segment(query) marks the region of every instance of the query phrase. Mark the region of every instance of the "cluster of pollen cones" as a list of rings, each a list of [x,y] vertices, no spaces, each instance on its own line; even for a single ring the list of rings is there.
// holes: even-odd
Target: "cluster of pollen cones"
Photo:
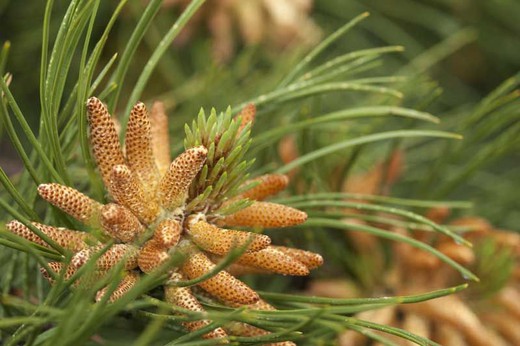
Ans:
[[[272,245],[269,236],[225,227],[287,227],[303,223],[308,216],[303,212],[283,205],[262,201],[287,187],[288,180],[286,176],[273,174],[256,178],[252,188],[238,196],[233,196],[228,202],[244,198],[254,201],[251,205],[233,214],[224,216],[213,213],[211,204],[201,211],[188,211],[184,208],[189,201],[189,188],[206,162],[208,151],[204,146],[189,148],[172,161],[170,157],[167,116],[161,103],[155,103],[149,115],[144,103],[136,103],[131,112],[125,136],[125,147],[121,146],[115,124],[106,107],[99,99],[92,97],[87,102],[91,149],[111,201],[106,204],[101,204],[73,188],[54,183],[39,185],[38,192],[41,197],[93,230],[101,230],[101,236],[94,237],[95,232],[82,232],[35,223],[31,224],[57,244],[73,253],[71,263],[51,262],[48,266],[57,274],[69,278],[92,257],[96,255],[96,272],[101,277],[116,265],[123,265],[126,274],[108,300],[116,301],[135,285],[143,274],[152,272],[164,264],[179,250],[184,256],[184,261],[177,267],[167,269],[170,277],[164,287],[164,296],[166,301],[184,309],[200,312],[204,309],[189,287],[179,286],[176,282],[198,278],[212,270],[219,259],[227,255],[233,248],[240,247],[245,250],[230,267],[196,285],[222,303],[233,307],[246,305],[258,310],[274,310],[272,306],[262,300],[256,292],[234,276],[243,273],[276,273],[284,275],[308,275],[310,270],[321,265],[323,261],[319,254],[292,248]],[[7,224],[7,230],[42,246],[50,246],[27,226],[16,220]],[[242,323],[235,323],[228,333],[246,336],[269,334],[264,330]],[[251,122],[254,117],[254,107],[250,106],[237,116],[236,121]],[[193,331],[209,325],[208,319],[183,323],[186,328]],[[226,338],[227,332],[220,327],[204,335],[205,338]],[[106,293],[106,288],[99,290],[95,299],[101,300]],[[276,345],[293,345],[287,340]],[[52,275],[44,271],[44,275],[52,281]],[[88,284],[78,280],[75,285]],[[107,249],[107,241],[114,242]]]
[[[498,262],[497,253],[508,253],[513,263],[513,270],[502,284],[485,294],[476,294],[475,288],[484,287],[495,278],[483,276],[480,284],[471,283],[467,291],[418,303],[389,306],[356,314],[356,318],[384,325],[400,328],[433,341],[441,345],[454,346],[507,346],[520,345],[520,234],[495,228],[486,220],[480,217],[466,216],[450,220],[451,208],[438,206],[425,211],[424,215],[433,222],[463,229],[464,238],[476,245],[473,249],[455,242],[451,238],[423,229],[393,225],[382,222],[370,222],[361,218],[363,212],[352,208],[347,211],[351,216],[342,220],[346,223],[376,226],[396,233],[409,236],[433,247],[439,252],[456,262],[475,271],[478,267],[478,262],[482,262],[482,244],[495,245],[486,248],[489,255],[493,254],[493,260]],[[344,279],[331,279],[313,280],[308,290],[308,294],[328,296],[334,298],[357,298],[371,290],[375,296],[385,292],[391,292],[395,295],[408,295],[422,293],[460,284],[461,280],[459,273],[432,254],[402,242],[393,243],[390,248],[384,248],[385,244],[375,235],[349,230],[345,234],[359,257],[357,262],[367,265],[362,269],[372,274],[374,279],[365,279],[365,287]],[[343,191],[352,194],[374,195],[387,191],[403,172],[405,159],[402,152],[395,150],[387,160],[379,162],[366,172],[351,176],[343,183]],[[340,334],[337,342],[338,346],[370,346],[383,344],[351,329]],[[396,345],[408,346],[416,343],[386,333],[374,332]],[[504,270],[492,263],[485,263],[483,275],[504,275],[496,272]],[[405,221],[395,215],[378,213],[377,216],[387,217],[394,221]]]
[[[496,246],[497,251],[509,252],[516,264],[513,272],[497,291],[484,295],[476,295],[472,283],[467,291],[418,303],[389,306],[380,309],[361,312],[354,316],[359,319],[399,328],[446,346],[511,346],[520,344],[520,269],[518,265],[520,257],[520,236],[516,233],[495,229],[484,219],[477,217],[461,217],[449,223],[453,226],[468,228],[465,238],[477,245],[492,241]],[[460,277],[454,269],[443,263],[436,257],[404,243],[396,243],[392,248],[393,263],[390,270],[378,274],[382,278],[381,287],[374,287],[374,292],[389,291],[396,295],[406,295],[417,294],[447,287],[460,283]],[[437,250],[460,264],[471,268],[478,259],[479,251],[457,244],[443,236],[434,242],[426,237],[432,234],[424,231],[413,234],[415,238],[432,244]],[[366,293],[366,287],[362,290],[351,282],[343,279],[313,281],[308,293],[315,295],[324,295],[335,298],[353,298]],[[339,335],[338,346],[371,346],[380,344],[366,336],[350,330]],[[357,247],[367,253],[375,253],[376,240],[367,237],[359,238],[357,234],[352,234]],[[391,335],[380,333],[396,345],[408,346],[416,343]],[[441,221],[439,215],[446,215],[447,208],[432,208],[427,215],[435,221]],[[405,230],[394,228],[393,231],[404,233]],[[485,264],[492,268],[493,264]]]

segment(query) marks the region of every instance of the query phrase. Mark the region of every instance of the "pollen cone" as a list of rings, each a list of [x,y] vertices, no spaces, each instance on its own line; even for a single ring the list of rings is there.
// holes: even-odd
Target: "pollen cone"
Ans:
[[[288,227],[298,225],[306,221],[307,217],[306,213],[291,207],[279,204],[267,202],[255,202],[252,205],[224,218],[221,222],[223,225],[232,226],[259,227],[264,227],[268,228],[273,227]]]
[[[206,159],[207,150],[204,146],[200,146],[187,150],[176,158],[169,167],[165,175],[162,179],[159,186],[159,196],[161,205],[167,209],[173,209],[182,206],[187,198],[189,186],[202,167]]]
[[[249,245],[246,251],[251,252],[257,251],[265,248],[269,245],[271,241],[269,237],[265,235],[248,232],[232,230],[222,229],[203,221],[199,221],[189,227],[189,231],[188,232],[193,242],[205,250],[218,255],[225,255],[234,248],[244,246],[249,241]]]
[[[59,245],[67,249],[74,251],[79,251],[86,248],[88,246],[86,242],[89,238],[88,234],[84,232],[75,231],[62,228],[58,228],[33,222],[32,224],[43,233],[45,234]],[[7,230],[34,243],[42,246],[49,247],[47,243],[27,227],[17,220],[13,220],[6,225]]]
[[[243,304],[251,304],[256,302],[259,298],[258,294],[246,285],[225,271],[220,271],[218,274],[198,284],[203,289],[217,298],[226,301],[231,301]],[[199,252],[195,252],[189,255],[181,269],[184,274],[190,279],[194,279],[203,275],[212,270],[215,266],[215,264],[203,254]]]
[[[150,116],[152,139],[152,146],[154,155],[159,172],[161,176],[165,174],[171,162],[170,151],[170,144],[168,128],[168,118],[165,112],[165,108],[162,102],[157,101],[153,104]]]
[[[87,102],[87,110],[90,129],[90,143],[96,162],[106,188],[110,188],[110,178],[113,167],[117,165],[123,165],[125,162],[115,125],[105,105],[100,100],[95,97],[90,97]]]
[[[166,285],[164,288],[166,301],[176,306],[192,311],[199,312],[203,312],[204,310],[202,306],[194,295],[193,295],[188,287],[177,287],[173,285]],[[193,331],[197,330],[206,326],[211,322],[207,320],[199,320],[197,321],[184,322],[183,324],[188,330]],[[220,338],[228,337],[226,333],[222,328],[216,328],[216,329],[202,336],[207,339]],[[178,273],[174,273],[171,278],[175,281],[182,281],[183,279],[182,275]]]
[[[151,240],[146,243],[141,249],[139,253],[138,260],[138,265],[141,270],[146,273],[150,273],[157,268],[162,264],[170,258],[167,252],[165,247],[158,245],[155,241]]]
[[[126,132],[125,143],[126,154],[128,163],[131,169],[138,177],[148,195],[154,194],[157,182],[159,178],[159,173],[155,161],[152,144],[152,136],[150,120],[145,106],[142,102],[138,102],[132,109],[130,115]]]
[[[139,274],[132,272],[127,272],[123,278],[114,291],[113,291],[108,300],[109,302],[113,302],[121,298],[129,291],[135,286],[139,279]],[[97,292],[95,300],[98,302],[106,295],[108,288],[109,287],[105,287]]]
[[[254,179],[249,180],[244,183],[244,185],[257,182],[259,184],[254,187],[250,189],[243,193],[240,197],[259,201],[263,200],[268,197],[274,195],[278,193],[287,187],[289,180],[286,175],[278,174],[267,174]]]
[[[89,225],[96,225],[101,204],[97,202],[78,191],[70,187],[54,183],[49,184],[42,184],[38,186],[38,192],[41,197],[71,216],[83,223]]]
[[[127,208],[117,204],[112,203],[102,206],[100,216],[102,229],[112,237],[123,242],[130,242],[134,240],[145,231],[144,227],[136,216],[129,210]]]
[[[155,218],[159,211],[158,205],[153,200],[149,200],[144,193],[142,185],[132,173],[128,167],[124,165],[118,165],[113,167],[110,183],[110,190],[112,195],[117,202],[126,207],[142,221],[147,224],[151,223]]]
[[[123,268],[129,270],[137,267],[137,263],[138,249],[134,246],[127,244],[117,244],[113,245],[97,259],[96,265],[99,270],[108,270],[122,261],[126,262]],[[100,245],[101,246],[92,247],[82,250],[74,255],[70,263],[76,267],[80,267],[86,263],[97,252],[101,251],[104,246]]]
[[[273,272],[285,275],[289,275],[304,276],[309,274],[309,270],[305,265],[280,251],[272,247],[269,247],[256,252],[243,254],[237,261],[237,263],[263,269]]]
[[[319,254],[309,251],[293,248],[281,246],[272,246],[272,248],[285,254],[291,257],[299,262],[303,264],[310,270],[317,268],[323,264],[323,257]]]

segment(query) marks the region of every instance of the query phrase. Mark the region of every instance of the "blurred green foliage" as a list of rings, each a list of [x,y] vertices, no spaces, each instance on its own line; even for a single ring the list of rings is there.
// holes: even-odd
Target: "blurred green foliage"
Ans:
[[[352,33],[343,37],[324,54],[324,58],[351,51],[383,45],[402,45],[405,49],[402,54],[386,54],[383,65],[377,61],[373,62],[378,68],[363,75],[372,76],[392,74],[412,78],[400,87],[406,94],[400,105],[419,107],[441,117],[445,129],[459,131],[467,140],[457,145],[454,155],[435,174],[424,172],[424,162],[434,162],[441,157],[445,147],[433,145],[426,150],[412,150],[408,158],[409,172],[402,184],[396,186],[394,192],[407,197],[469,199],[475,202],[475,212],[504,227],[514,228],[520,219],[518,203],[511,192],[515,190],[511,178],[518,174],[518,140],[502,143],[500,148],[489,149],[504,130],[518,123],[517,101],[513,99],[506,105],[493,110],[469,127],[461,120],[479,111],[478,102],[504,80],[514,75],[520,67],[520,28],[512,13],[520,13],[520,4],[516,1],[463,0],[438,2],[401,0],[391,3],[376,1],[316,1],[312,15],[325,33],[332,31],[354,15],[369,10],[371,19],[365,21]],[[184,47],[172,46],[160,61],[143,94],[144,100],[163,99],[178,119],[173,125],[175,133],[180,134],[183,121],[194,116],[199,107],[223,109],[229,105],[235,105],[273,88],[287,69],[299,59],[303,51],[293,50],[278,54],[259,46],[244,46],[232,60],[223,66],[211,60],[211,39],[203,29],[198,35]],[[23,5],[13,1],[4,1],[0,9],[0,39],[12,41],[9,70],[13,75],[12,91],[17,97],[31,127],[36,127],[39,117],[36,64],[40,53],[41,25],[44,3],[34,1]],[[128,95],[150,53],[178,14],[178,9],[162,9],[147,32],[127,75],[120,94],[122,98]],[[139,1],[128,1],[103,54],[105,62],[116,52],[122,52],[144,4]],[[357,98],[335,93],[307,102],[304,110],[286,107],[279,121],[269,120],[269,126],[277,126],[296,116],[314,116],[321,112],[356,103]],[[476,127],[488,127],[490,117],[508,119],[494,125],[495,131],[473,138]],[[115,4],[103,3],[98,14],[98,22],[106,21]],[[489,158],[476,163],[471,160],[487,149]],[[58,14],[65,9],[66,2],[58,1],[52,13]],[[57,30],[59,16],[54,15],[50,30]],[[365,153],[365,168],[372,162],[368,157],[382,155]],[[93,38],[102,34],[102,28],[94,25]],[[344,136],[341,132],[324,140],[335,140]],[[471,166],[471,173],[464,172],[465,166]],[[516,93],[514,84],[508,92]],[[492,206],[484,203],[493,199]]]
[[[365,171],[388,156],[396,147],[406,151],[406,170],[391,191],[392,196],[421,199],[404,205],[422,214],[421,203],[425,200],[470,200],[474,207],[460,211],[485,217],[498,226],[515,230],[520,222],[520,206],[517,198],[520,154],[520,108],[518,89],[520,82],[520,25],[511,14],[520,14],[520,4],[516,1],[461,0],[455,1],[368,1],[342,0],[316,1],[313,17],[327,36],[359,14],[368,11],[371,16],[335,42],[290,79],[287,74],[301,63],[308,49],[299,48],[278,53],[263,46],[241,46],[236,56],[224,65],[211,59],[211,39],[204,30],[185,46],[169,45],[146,84],[140,82],[143,70],[161,40],[179,15],[178,11],[161,9],[138,45],[123,79],[116,79],[113,74],[144,11],[145,1],[129,0],[115,24],[92,76],[97,76],[107,64],[111,67],[96,92],[102,92],[123,123],[136,85],[144,88],[139,96],[144,101],[163,100],[172,116],[173,152],[181,151],[184,123],[194,118],[201,107],[223,109],[230,105],[235,113],[243,103],[253,100],[261,106],[252,136],[260,139],[251,147],[250,156],[256,159],[253,175],[275,170],[286,172],[291,168],[280,156],[278,146],[288,133],[293,136],[302,165],[293,185],[293,192],[308,194],[320,203],[316,211],[311,203],[307,205],[312,222],[296,236],[282,233],[272,236],[280,244],[296,243],[307,249],[326,252],[331,263],[317,275],[327,276],[348,270],[353,256],[344,249],[345,236],[336,231],[346,228],[327,208],[345,197],[330,201],[310,193],[336,192],[348,175]],[[10,88],[28,125],[45,146],[39,150],[52,156],[52,163],[36,160],[42,156],[24,139],[20,145],[28,151],[27,162],[32,163],[34,170],[10,176],[19,192],[1,193],[15,201],[22,200],[10,213],[20,210],[29,216],[33,210],[58,224],[68,225],[72,222],[56,211],[49,211],[36,198],[34,186],[40,180],[70,180],[71,184],[102,198],[103,192],[97,183],[85,140],[83,100],[76,100],[72,91],[83,66],[81,46],[72,52],[70,69],[63,82],[64,97],[45,90],[52,106],[40,104],[40,61],[44,1],[21,2],[4,0],[0,2],[0,42],[10,41],[10,52],[5,70],[14,75]],[[48,294],[32,256],[2,248],[3,254],[13,260],[1,264],[6,275],[0,279],[5,295],[13,287],[30,287],[40,301]],[[107,310],[100,309],[88,316],[92,327],[102,312],[112,316],[123,311],[109,326],[98,330],[110,340],[115,325],[119,334],[145,330],[139,319],[149,321],[154,315],[134,307],[140,303],[161,312],[159,303],[145,299],[128,308],[123,303]],[[74,296],[61,301],[57,298],[69,285],[62,285],[52,289],[51,303],[60,307],[45,315],[64,330],[72,326],[62,319],[70,314],[80,321],[80,311],[91,307],[90,297]],[[335,320],[323,330],[310,333],[321,312],[313,306],[302,319],[291,320],[288,314],[280,313],[281,322],[274,327],[300,325],[309,330],[308,344],[322,340],[332,340],[341,323]],[[92,51],[118,3],[100,1],[88,47]],[[279,291],[305,284],[303,280],[245,278],[249,284],[266,290]],[[17,302],[6,301],[5,306],[14,305],[15,315],[27,313],[27,329],[19,329],[30,334],[42,327],[42,321],[30,316],[38,306],[29,304],[22,309]],[[49,25],[51,47],[69,1],[55,1]],[[297,299],[272,294],[273,301],[292,309],[307,307]],[[164,339],[180,335],[177,321],[165,322],[170,329],[159,336]],[[329,69],[324,64],[350,53],[361,55],[351,56]],[[442,140],[433,137],[455,138],[444,131],[462,134],[464,141]],[[367,231],[392,239],[391,233],[368,227]],[[87,83],[80,92],[87,95],[92,81],[84,74]],[[27,134],[27,129],[15,123],[12,131]],[[388,51],[368,52],[362,50],[388,46]],[[85,327],[78,340],[87,338],[92,330]],[[56,336],[50,332],[40,337],[39,343]],[[225,315],[218,306],[212,313],[217,318]],[[41,124],[56,121],[55,128],[49,129]],[[25,268],[23,276],[14,275],[16,268]],[[348,141],[360,138],[366,139],[360,145]],[[29,299],[30,290],[22,290],[23,299]],[[1,243],[16,248],[11,239]],[[439,126],[431,124],[438,118],[442,121]],[[11,181],[2,175],[5,186]],[[114,80],[123,81],[120,85],[111,84]],[[55,151],[61,144],[63,149],[59,154]],[[2,131],[3,141],[9,131]],[[314,71],[313,79],[306,74]],[[413,242],[405,237],[398,240]]]

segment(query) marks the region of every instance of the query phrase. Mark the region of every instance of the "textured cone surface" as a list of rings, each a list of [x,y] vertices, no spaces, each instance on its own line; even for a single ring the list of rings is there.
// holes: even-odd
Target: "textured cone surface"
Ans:
[[[174,305],[191,311],[200,312],[204,311],[202,305],[198,302],[197,298],[193,295],[188,287],[177,287],[172,285],[168,285],[164,287],[166,301]],[[188,330],[193,331],[197,330],[206,326],[211,322],[207,320],[198,320],[200,321],[184,322],[183,324]],[[203,337],[208,339],[215,338],[223,338],[228,336],[222,328],[218,328],[204,335]],[[181,275],[175,272],[170,278],[176,281],[182,281],[183,279]]]
[[[239,336],[244,336],[249,337],[267,335],[271,333],[265,330],[245,323],[239,322],[231,322],[226,326],[226,330],[229,334]]]
[[[249,305],[249,308],[253,310],[257,310],[270,311],[276,310],[275,308],[264,300],[262,299],[259,300],[259,301],[253,304]]]
[[[237,261],[237,263],[263,269],[280,274],[289,275],[304,276],[309,274],[308,268],[303,264],[282,252],[277,250],[272,247],[267,248],[256,252],[243,254]]]
[[[237,263],[233,263],[227,267],[226,270],[229,273],[234,276],[238,276],[254,274],[271,274],[271,272],[267,270],[249,266],[243,265]]]
[[[271,247],[289,256],[305,265],[309,269],[315,269],[323,264],[323,257],[316,253],[309,251],[281,246],[273,246]]]
[[[101,209],[100,217],[103,230],[115,239],[125,242],[130,242],[134,240],[145,231],[144,227],[136,216],[129,210],[121,205],[111,203],[103,206]]]
[[[179,241],[181,236],[182,230],[182,225],[178,221],[171,219],[167,219],[162,221],[161,221],[155,230],[153,237],[154,242],[158,245],[162,247],[168,248],[176,245]]]
[[[73,283],[73,287],[78,288],[88,288],[92,287],[102,279],[106,275],[106,271],[99,271],[97,270],[93,272],[85,273]],[[52,271],[58,276],[62,275],[63,270],[66,268],[63,278],[64,280],[68,280],[76,273],[78,269],[72,265],[67,266],[61,262],[49,262],[48,265]],[[55,284],[55,280],[51,276],[44,268],[40,268],[40,273],[41,271],[43,277],[48,280],[51,284]]]
[[[99,211],[101,207],[101,204],[86,196],[80,192],[70,187],[54,183],[42,184],[38,186],[38,192],[41,197],[47,201],[81,222],[88,225],[92,225],[96,222]]]
[[[33,222],[33,225],[61,246],[75,252],[84,249],[88,246],[85,241],[89,239],[89,235],[87,233],[49,226]],[[13,220],[6,225],[6,227],[10,232],[26,239],[36,244],[47,247],[50,247],[46,242],[19,221]]]
[[[239,117],[241,118],[241,122],[240,126],[238,130],[238,134],[248,125],[246,124],[252,123],[254,122],[256,113],[256,107],[254,104],[250,103],[250,104],[246,105],[237,116],[237,118]]]
[[[289,180],[287,176],[279,174],[267,174],[259,177],[248,181],[244,184],[254,183],[252,182],[258,182],[259,184],[243,193],[240,197],[259,201],[263,200],[268,197],[276,194],[286,188],[288,184]]]
[[[218,255],[225,255],[234,248],[242,246],[246,244],[251,238],[247,251],[257,251],[267,247],[271,241],[269,237],[264,235],[241,231],[222,229],[203,221],[199,221],[189,227],[189,231],[188,232],[193,242],[203,249]]]
[[[225,271],[220,271],[218,274],[198,284],[202,288],[209,293],[217,298],[222,300],[236,302],[242,304],[251,304],[257,301],[259,298],[258,294],[246,285]],[[190,279],[194,279],[203,275],[212,270],[216,266],[205,255],[199,252],[190,254],[182,267],[182,272]]]
[[[159,245],[153,240],[146,242],[139,252],[138,261],[138,265],[141,270],[146,273],[150,273],[170,258],[167,252],[165,247]]]
[[[135,286],[139,279],[139,274],[132,272],[127,272],[123,278],[114,291],[113,291],[108,300],[109,302],[113,302],[121,298],[129,291]],[[109,287],[105,287],[97,292],[95,300],[98,302],[106,295],[108,288]]]
[[[46,265],[57,275],[61,275],[63,270],[65,269],[65,264],[60,262],[50,262]],[[77,268],[70,266],[68,266],[64,274],[64,280],[67,280],[71,278],[73,274],[77,271]],[[41,266],[40,271],[41,272],[43,277],[48,280],[51,284],[55,284],[55,281],[49,273],[42,267]]]
[[[187,150],[176,158],[169,167],[167,172],[160,182],[159,189],[159,193],[161,205],[168,209],[179,207],[184,204],[188,194],[188,189],[191,183],[204,164],[207,153],[207,149],[201,146]]]
[[[306,221],[307,217],[306,213],[301,211],[284,205],[267,202],[255,202],[250,206],[224,218],[221,223],[225,225],[232,226],[261,227],[286,227],[298,225]]]
[[[227,330],[229,334],[239,336],[250,337],[267,335],[271,334],[270,332],[260,328],[241,322],[231,322],[226,326],[226,330]],[[282,342],[262,344],[265,346],[296,346],[295,342],[287,341]]]
[[[96,265],[99,270],[108,270],[122,261],[125,261],[124,269],[129,270],[137,267],[137,263],[138,249],[134,246],[126,244],[116,244],[111,247],[97,259]],[[74,255],[71,262],[75,267],[79,267],[83,265],[97,252],[102,250],[104,246],[98,246],[85,249],[79,252]]]
[[[168,119],[162,102],[155,102],[152,107],[150,118],[152,138],[152,146],[156,164],[161,175],[165,174],[171,162],[170,150]]]
[[[99,99],[92,97],[87,102],[88,119],[90,128],[90,144],[105,186],[109,188],[109,184],[112,168],[117,165],[125,164],[120,142],[114,123],[110,116],[107,109]]]
[[[271,305],[264,300],[263,299],[259,299],[258,301],[252,304],[248,304],[247,307],[252,310],[272,311],[276,309]],[[225,301],[225,305],[232,307],[239,307],[244,306],[243,304],[239,304],[232,302],[227,301],[226,303]]]
[[[110,185],[112,195],[116,201],[126,207],[142,221],[147,224],[151,223],[155,218],[159,212],[158,205],[152,201],[148,200],[145,196],[142,186],[132,173],[128,167],[124,165],[118,165],[113,168]]]
[[[272,334],[264,329],[259,328],[246,323],[240,322],[232,322],[226,325],[226,330],[229,334],[233,335],[242,336],[258,336]],[[279,345],[277,344],[268,344],[271,345]]]
[[[142,102],[138,102],[132,109],[130,115],[125,140],[125,146],[127,159],[131,169],[137,176],[141,182],[147,195],[154,194],[157,182],[159,178],[159,172],[156,165],[152,145],[152,138],[151,127],[146,108]]]

